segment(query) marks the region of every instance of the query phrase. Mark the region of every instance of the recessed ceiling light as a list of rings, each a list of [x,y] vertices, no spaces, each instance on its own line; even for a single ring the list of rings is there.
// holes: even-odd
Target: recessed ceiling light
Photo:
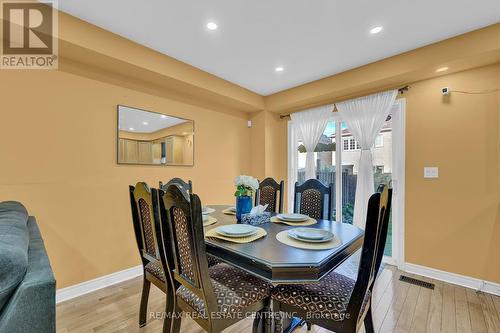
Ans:
[[[284,67],[280,66],[278,67],[276,67],[275,70],[277,72],[283,72],[284,71]]]
[[[445,66],[437,69],[436,68],[436,72],[441,72],[445,71],[449,69],[449,67]]]
[[[372,27],[374,28],[370,29],[370,34],[375,34],[380,33],[383,29],[383,27],[381,26],[375,26],[377,27]]]
[[[168,117],[165,115],[161,115],[161,119],[162,118],[164,119]]]
[[[132,127],[129,128],[130,131],[134,131],[135,129]]]
[[[207,28],[207,29],[211,30],[215,30],[219,27],[218,26],[215,22],[209,22],[209,24],[208,22],[206,26]]]
[[[147,125],[150,124],[146,121],[143,121],[142,123],[143,125]]]

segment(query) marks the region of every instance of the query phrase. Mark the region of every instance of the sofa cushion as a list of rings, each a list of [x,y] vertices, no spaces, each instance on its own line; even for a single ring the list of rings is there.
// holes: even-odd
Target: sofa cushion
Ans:
[[[8,301],[0,312],[0,332],[17,333],[35,332],[52,333],[56,332],[55,323],[55,281],[47,254],[45,249],[43,240],[34,217],[30,215],[27,226],[30,236],[28,255],[28,269],[22,281],[15,289]]]
[[[29,233],[27,228],[28,214],[26,209],[21,203],[10,201],[0,202],[0,311],[11,295],[19,284],[23,279],[27,269],[28,260]]]

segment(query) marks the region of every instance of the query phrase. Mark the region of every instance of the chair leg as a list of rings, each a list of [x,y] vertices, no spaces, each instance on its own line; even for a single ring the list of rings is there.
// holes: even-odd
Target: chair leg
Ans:
[[[281,304],[277,301],[273,300],[272,305],[272,319],[274,326],[274,332],[277,333],[281,333],[283,332],[282,321],[280,305]]]
[[[310,322],[306,322],[307,330],[307,331],[311,331],[312,327],[312,323]]]
[[[275,314],[275,333],[282,333],[283,331],[283,319],[280,311],[276,311]]]
[[[262,310],[257,311],[255,315],[255,317],[253,321],[252,332],[254,333],[258,333],[259,331],[259,326],[262,322],[262,324],[261,328],[264,328],[264,324],[263,317],[265,309],[260,309]]]
[[[166,297],[166,301],[165,316],[163,326],[163,333],[170,333],[171,331],[174,314],[173,312],[175,307],[174,304],[175,300],[175,296],[169,295],[170,294],[167,290]]]
[[[365,332],[368,333],[374,333],[374,330],[373,321],[371,307],[369,307],[369,308],[366,315],[364,319]]]
[[[264,322],[263,320],[264,332],[267,333],[271,333],[272,331],[272,315],[271,308],[270,306],[266,308],[264,315]]]
[[[175,309],[173,314],[172,323],[172,328],[171,332],[174,333],[179,333],[182,319],[182,310],[176,305],[175,304]]]
[[[151,282],[144,277],[143,280],[143,284],[141,300],[140,306],[139,319],[139,327],[143,327],[146,325],[147,317],[147,308]]]

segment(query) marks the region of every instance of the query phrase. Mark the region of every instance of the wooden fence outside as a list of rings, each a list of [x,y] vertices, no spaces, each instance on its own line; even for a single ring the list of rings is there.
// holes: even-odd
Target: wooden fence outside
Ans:
[[[343,207],[348,204],[354,205],[356,189],[357,175],[351,174],[349,172],[343,171],[342,174],[342,205]],[[336,180],[336,171],[316,171],[316,179],[320,180],[323,184],[327,185],[331,183],[335,186]],[[301,185],[305,180],[305,170],[300,170],[298,173],[298,181]],[[334,200],[335,203],[335,197]]]

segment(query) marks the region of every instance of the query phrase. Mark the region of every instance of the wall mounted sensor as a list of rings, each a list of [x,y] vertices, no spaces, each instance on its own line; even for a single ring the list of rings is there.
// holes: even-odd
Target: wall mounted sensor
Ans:
[[[445,87],[441,88],[441,91],[442,95],[447,95],[451,92],[450,91],[449,87]]]

